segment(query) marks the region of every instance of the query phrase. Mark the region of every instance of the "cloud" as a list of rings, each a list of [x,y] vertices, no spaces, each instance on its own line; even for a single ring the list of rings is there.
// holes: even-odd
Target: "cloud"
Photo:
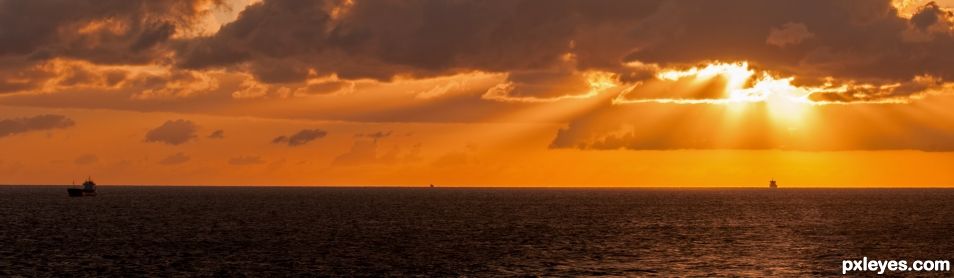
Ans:
[[[954,41],[949,10],[930,3],[911,13],[900,15],[889,0],[853,1],[766,1],[762,0],[596,1],[538,0],[485,2],[473,0],[349,1],[265,0],[249,6],[233,21],[199,37],[189,32],[207,27],[197,20],[223,4],[219,1],[130,1],[110,4],[82,0],[63,5],[72,12],[43,13],[56,3],[45,0],[0,3],[1,25],[25,27],[1,34],[0,59],[0,101],[5,105],[93,108],[220,114],[369,122],[457,122],[500,121],[498,116],[555,102],[591,101],[627,89],[620,102],[725,100],[725,91],[718,90],[722,77],[696,81],[658,79],[657,72],[716,62],[733,63],[747,61],[759,73],[792,78],[792,85],[823,88],[806,99],[827,103],[880,102],[925,94],[887,89],[925,75],[947,84],[954,79]],[[874,87],[886,90],[853,94],[825,88],[828,81],[833,84],[855,84],[857,88]],[[47,21],[26,20],[39,15],[51,18]],[[276,140],[292,145],[289,135]],[[276,102],[280,98],[297,98],[293,101]]]
[[[128,71],[114,67],[99,67],[91,63],[77,60],[55,59],[40,61],[21,61],[14,57],[0,57],[0,84],[0,94],[9,93],[38,91],[53,92],[69,88],[117,88],[128,76]]]
[[[316,95],[329,94],[341,91],[343,89],[349,86],[353,86],[355,84],[350,82],[336,81],[326,81],[306,85],[301,91],[306,94]]]
[[[827,78],[819,85],[805,85],[793,84],[794,77],[782,77],[775,73],[757,69],[745,63],[724,63],[716,62],[702,66],[685,69],[659,69],[654,78],[641,81],[624,89],[613,101],[617,104],[626,104],[648,102],[686,104],[722,104],[746,102],[763,102],[773,98],[785,98],[792,102],[803,104],[862,103],[907,103],[928,95],[948,94],[954,91],[954,83],[944,83],[941,79],[929,75],[917,76],[909,81],[884,84],[839,80]]]
[[[0,26],[17,26],[0,33],[0,56],[15,56],[30,61],[38,61],[58,57],[70,57],[98,63],[113,64],[141,64],[151,62],[164,54],[169,41],[180,31],[191,29],[201,16],[218,6],[220,1],[204,0],[151,1],[145,0],[114,1],[82,0],[65,2],[52,0],[30,1],[0,1]],[[44,20],[36,20],[40,15]]]
[[[322,138],[327,136],[327,132],[323,130],[317,129],[304,129],[300,131],[291,135],[286,136],[284,135],[274,138],[271,142],[278,144],[286,144],[293,147],[303,145],[314,140]]]
[[[779,1],[738,0],[734,1],[670,1],[634,32],[643,45],[628,55],[626,59],[668,65],[706,60],[737,61],[746,60],[761,67],[808,80],[827,77],[887,84],[925,74],[947,79],[954,78],[954,69],[949,62],[954,56],[950,50],[954,45],[954,38],[950,33],[938,34],[934,40],[915,43],[906,42],[903,35],[912,23],[909,19],[899,16],[889,0],[846,2],[815,0],[793,2]],[[797,45],[789,44],[783,48],[766,43],[766,32],[781,25],[780,31],[791,33],[800,29],[797,24],[785,28],[787,23],[801,24],[814,35],[808,40],[804,40]]]
[[[57,129],[61,129],[71,127],[75,125],[74,121],[67,117],[62,115],[45,114],[36,116],[28,117],[4,119],[0,119],[0,138],[11,135],[33,131]]]
[[[126,85],[128,89],[133,89],[137,92],[130,97],[137,100],[159,100],[194,97],[202,94],[216,91],[220,86],[218,77],[208,73],[195,71],[172,70],[165,73],[142,73],[129,80]]]
[[[778,28],[772,28],[765,43],[780,47],[784,47],[788,45],[795,45],[801,43],[801,42],[814,36],[814,34],[810,32],[804,24],[789,22]]]
[[[311,2],[266,0],[245,10],[236,21],[224,26],[215,35],[186,43],[177,50],[178,63],[185,68],[225,67],[238,64],[248,64],[251,73],[265,83],[301,82],[311,75],[322,76],[334,75],[345,80],[363,79],[390,80],[396,76],[435,76],[469,71],[510,72],[518,95],[540,92],[556,80],[573,80],[553,76],[540,83],[525,80],[537,79],[566,65],[567,53],[574,57],[573,70],[599,70],[625,75],[625,63],[638,61],[666,66],[698,63],[702,61],[749,61],[773,70],[815,78],[829,76],[845,79],[889,82],[926,74],[947,79],[954,78],[954,69],[946,61],[954,58],[948,49],[954,46],[954,37],[948,32],[929,42],[910,44],[902,38],[908,25],[923,29],[950,20],[950,13],[929,3],[910,19],[899,16],[890,0],[846,2],[815,0],[793,2],[752,0],[713,1],[695,0],[671,1],[510,1],[488,3],[477,1],[408,1],[404,2],[348,1],[323,1]]]
[[[592,97],[602,91],[616,86],[618,82],[612,73],[600,72],[581,72],[566,68],[555,70],[543,70],[512,72],[508,76],[507,80],[489,89],[482,97],[486,99],[508,102],[549,102],[567,99],[576,99]]]
[[[146,133],[145,138],[145,142],[156,142],[165,143],[171,145],[178,145],[183,144],[195,138],[196,138],[197,126],[194,122],[181,119],[176,120],[170,120]]]
[[[574,72],[600,71],[626,76],[626,64],[637,61],[665,66],[693,64],[705,61],[748,61],[774,71],[811,78],[827,77],[883,84],[927,74],[947,80],[954,79],[951,50],[954,40],[950,27],[952,12],[928,2],[909,18],[899,15],[891,0],[841,2],[824,0],[788,1],[738,0],[720,1],[690,0],[670,1],[592,1],[542,0],[485,2],[476,0],[458,1],[424,0],[390,2],[331,0],[320,1],[266,0],[246,7],[236,20],[205,36],[192,36],[191,31],[204,28],[202,18],[229,5],[223,1],[210,0],[172,1],[72,1],[66,4],[50,0],[0,2],[0,25],[19,27],[0,34],[1,76],[12,76],[53,60],[75,60],[100,65],[162,65],[186,73],[173,79],[192,79],[203,86],[170,86],[173,91],[215,90],[215,85],[197,74],[211,68],[251,75],[264,84],[296,85],[302,94],[325,94],[338,91],[354,80],[369,79],[384,81],[477,72],[510,73],[513,97],[574,93],[551,88],[583,88]],[[0,91],[20,91],[37,86],[41,78],[1,78]],[[929,39],[905,40],[911,28],[930,33]],[[158,89],[143,93],[144,97],[175,94]],[[121,80],[122,73],[114,72],[109,80]],[[334,77],[325,83],[305,81]],[[32,20],[42,14],[43,21]]]
[[[78,157],[73,162],[77,165],[86,165],[93,164],[99,161],[99,160],[98,156],[91,154],[85,154]]]
[[[266,162],[260,158],[262,157],[256,156],[240,156],[236,157],[233,157],[229,159],[228,164],[241,166],[248,165],[262,164]]]
[[[359,137],[370,138],[375,140],[382,139],[388,137],[392,135],[392,131],[376,131],[378,132],[368,133],[359,133],[355,135],[355,137]]]
[[[162,159],[157,163],[164,165],[175,165],[184,163],[189,161],[191,158],[181,152],[179,152]]]
[[[506,1],[489,3],[478,1],[420,1],[398,2],[353,1],[264,1],[245,10],[237,20],[224,26],[213,36],[189,43],[178,49],[179,65],[186,68],[222,67],[247,62],[258,80],[269,83],[284,83],[304,80],[309,71],[321,76],[333,73],[344,79],[366,78],[388,80],[397,75],[431,76],[469,70],[502,71],[517,69],[545,68],[558,62],[571,47],[570,41],[577,39],[581,41],[598,27],[614,24],[622,29],[612,30],[620,34],[627,32],[621,28],[634,26],[639,19],[649,14],[659,5],[659,1],[604,1],[600,2],[560,1]],[[590,44],[581,42],[575,48],[591,57],[599,55]]]
[[[929,2],[920,8],[918,12],[911,17],[911,21],[918,29],[925,30],[939,23],[945,22],[949,22],[954,15],[951,11],[946,11],[941,8],[934,2]]]
[[[845,103],[860,102],[897,102],[905,100],[912,97],[922,97],[930,92],[954,92],[954,86],[947,86],[939,79],[929,76],[919,76],[910,81],[886,85],[876,86],[869,84],[858,84],[854,83],[840,84],[832,84],[814,89],[806,98],[812,101],[819,102]]]
[[[224,137],[224,131],[220,129],[221,130],[216,130],[211,133],[207,136],[207,138],[214,139],[223,139]]]

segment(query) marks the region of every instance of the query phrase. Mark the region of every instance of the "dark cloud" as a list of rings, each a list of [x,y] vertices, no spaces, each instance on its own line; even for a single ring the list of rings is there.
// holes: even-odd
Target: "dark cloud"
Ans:
[[[176,36],[197,28],[198,17],[209,12],[201,7],[222,5],[216,0],[170,1],[119,0],[58,2],[50,0],[0,2],[0,27],[0,34],[0,92],[28,92],[53,85],[70,87],[55,96],[25,95],[27,105],[63,106],[193,112],[214,104],[219,112],[238,107],[286,116],[359,121],[476,121],[514,109],[519,104],[499,105],[487,100],[547,100],[589,92],[585,73],[597,70],[614,73],[620,82],[640,86],[623,97],[629,100],[661,98],[702,100],[721,97],[718,78],[706,82],[707,87],[678,82],[653,82],[654,70],[719,61],[745,61],[779,76],[795,76],[794,84],[818,86],[832,77],[840,84],[869,84],[878,87],[930,76],[943,80],[954,80],[954,34],[950,28],[952,13],[933,4],[925,5],[909,19],[899,16],[890,0],[802,1],[766,0],[591,1],[555,0],[480,1],[476,0],[342,1],[266,0],[247,7],[236,20],[223,26],[216,33],[198,37]],[[281,96],[342,92],[369,78],[380,81],[407,80],[477,71],[508,76],[499,87],[469,88],[467,94],[429,98],[427,103],[382,104],[378,110],[355,112],[354,106],[327,107],[318,110],[306,105],[286,110],[231,104],[232,97]],[[840,102],[871,101],[918,95],[901,89],[856,94],[828,91],[815,93],[809,99]],[[148,64],[174,67],[168,75],[120,70],[95,70],[83,66],[54,64],[60,58],[98,65]],[[190,101],[144,101],[140,100],[189,96]],[[251,75],[266,85],[236,78]],[[208,74],[235,75],[210,81]],[[135,95],[110,94],[121,87]],[[289,135],[275,140],[292,144]],[[484,99],[469,94],[479,90]],[[5,103],[20,100],[11,96]]]
[[[950,20],[950,14],[930,3],[909,20],[899,16],[889,0],[835,1],[821,0],[793,1],[736,0],[728,1],[687,0],[675,1],[403,1],[399,2],[359,1],[354,2],[266,0],[245,10],[238,20],[225,26],[215,35],[188,43],[179,48],[180,65],[190,68],[219,67],[249,62],[252,73],[262,81],[279,83],[302,81],[310,70],[320,75],[335,74],[344,79],[369,78],[387,80],[396,75],[426,76],[473,70],[513,73],[511,79],[531,93],[555,82],[534,83],[542,78],[550,82],[558,72],[546,72],[560,67],[567,53],[575,54],[576,69],[603,69],[626,75],[623,62],[638,61],[668,65],[692,64],[714,60],[732,61],[747,60],[772,70],[805,76],[807,80],[828,76],[839,78],[885,82],[909,80],[918,75],[928,74],[948,79],[954,78],[954,38],[950,32],[939,34],[929,41],[914,43],[905,41],[903,34],[912,26],[923,28]]]
[[[222,130],[215,130],[207,136],[207,138],[214,139],[222,139],[226,136],[224,136],[224,131]]]
[[[191,69],[218,68],[249,72],[261,82],[302,85],[295,93],[320,94],[340,91],[351,80],[366,78],[390,81],[394,76],[419,77],[478,71],[509,73],[506,82],[488,93],[489,100],[549,98],[580,94],[589,90],[582,72],[592,69],[614,72],[620,81],[631,83],[651,79],[651,68],[632,69],[626,63],[635,61],[669,67],[709,62],[747,60],[765,70],[797,78],[794,83],[817,85],[830,76],[842,82],[870,83],[876,86],[909,81],[924,74],[947,80],[954,78],[954,38],[951,31],[912,31],[950,23],[951,15],[934,4],[927,4],[909,20],[900,16],[888,0],[854,1],[773,1],[751,0],[713,1],[688,0],[676,1],[405,1],[397,2],[268,0],[248,7],[237,20],[224,26],[215,35],[177,41],[175,59],[180,67]],[[635,91],[627,98],[708,99],[718,95],[718,80],[711,80],[712,87],[689,92],[679,91],[679,84],[654,84],[658,87],[673,86],[672,90]],[[341,80],[304,84],[306,78],[335,75]],[[837,95],[826,93],[813,97],[819,99],[836,99]],[[12,90],[24,84],[7,83]],[[889,93],[881,97],[897,97]]]
[[[164,165],[175,165],[184,163],[189,161],[191,158],[181,152],[179,152],[162,159],[157,163]]]
[[[43,85],[71,86],[98,83],[116,85],[126,77],[124,72],[113,70],[107,73],[96,73],[80,67],[61,68],[65,66],[54,62],[71,61],[89,62],[95,65],[160,65],[167,64],[174,35],[178,32],[193,32],[199,28],[200,18],[215,9],[225,8],[221,0],[178,0],[160,1],[138,0],[79,0],[75,1],[37,0],[33,1],[0,1],[0,67],[0,93],[36,90]]]
[[[245,62],[251,63],[252,72],[261,80],[268,82],[287,82],[303,79],[308,68],[321,76],[333,73],[344,79],[370,78],[386,80],[396,75],[433,75],[472,70],[497,71],[546,68],[558,63],[563,55],[574,47],[587,61],[601,54],[591,44],[570,42],[576,39],[581,41],[596,29],[611,24],[624,28],[634,26],[638,20],[654,11],[660,1],[415,1],[393,2],[369,1],[303,1],[271,0],[248,7],[236,21],[225,26],[215,35],[183,46],[179,51],[180,66],[191,68],[220,67]],[[599,61],[588,64],[618,64],[618,61]],[[606,35],[625,31],[616,29],[599,33]]]
[[[198,127],[194,122],[181,119],[176,120],[170,120],[155,128],[147,132],[145,136],[145,142],[158,142],[173,145],[179,145],[187,142],[195,138]]]
[[[87,165],[97,163],[99,160],[98,156],[91,154],[85,154],[78,157],[74,160],[74,163],[78,165]]]
[[[151,26],[145,27],[141,33],[137,37],[130,46],[130,50],[134,52],[139,52],[143,50],[151,48],[162,42],[166,41],[175,33],[175,25],[169,22],[152,22]]]
[[[201,8],[210,3],[220,3],[215,0],[182,0],[160,1],[136,0],[82,0],[74,1],[36,0],[32,1],[0,1],[0,37],[0,56],[15,56],[30,60],[42,60],[60,57],[65,57],[112,64],[141,63],[152,62],[165,51],[156,47],[168,41],[177,29],[189,30],[199,17],[209,10]]]
[[[229,159],[229,164],[242,166],[243,165],[249,165],[262,164],[266,162],[260,158],[262,157],[256,156],[237,156],[239,157],[234,157]]]
[[[304,129],[300,131],[291,135],[285,136],[285,135],[274,138],[271,142],[278,144],[286,144],[289,146],[296,146],[303,145],[314,140],[322,138],[327,136],[327,132],[323,130],[317,129]]]
[[[777,28],[772,28],[766,40],[768,44],[780,47],[784,47],[788,45],[796,45],[800,43],[804,40],[808,39],[814,36],[814,34],[810,32],[804,24],[789,22]]]
[[[920,29],[925,30],[943,21],[949,21],[954,15],[952,12],[943,10],[934,2],[929,2],[916,13],[912,16],[911,21],[914,25]]]
[[[780,71],[807,79],[826,77],[871,81],[886,83],[909,80],[919,75],[928,74],[947,79],[954,78],[954,67],[949,66],[954,59],[954,40],[950,32],[936,36],[933,40],[918,42],[905,41],[904,34],[913,23],[899,16],[889,0],[835,1],[816,0],[800,1],[771,1],[749,0],[723,1],[686,0],[682,1],[669,1],[653,16],[633,32],[641,45],[627,59],[662,64],[694,63],[706,60],[720,60],[727,61],[746,60],[771,70]],[[765,43],[767,34],[788,23],[800,24],[812,34],[810,40],[805,40],[796,45],[790,44],[782,48]]]
[[[282,60],[263,58],[251,64],[250,71],[260,81],[267,83],[293,83],[302,81],[306,79],[309,73],[309,69],[305,66],[301,66],[293,62],[286,62]]]
[[[59,129],[71,127],[75,125],[74,121],[65,116],[59,115],[45,114],[47,115],[41,115],[29,117],[5,119],[0,120],[0,138],[7,136],[26,132],[42,130]]]

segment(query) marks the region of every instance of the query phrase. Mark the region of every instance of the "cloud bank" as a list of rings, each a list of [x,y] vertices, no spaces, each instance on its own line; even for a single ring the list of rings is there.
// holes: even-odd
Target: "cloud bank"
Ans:
[[[0,26],[18,26],[0,32],[0,105],[97,108],[366,122],[452,122],[527,121],[567,123],[567,128],[557,134],[552,146],[596,149],[781,148],[814,150],[895,149],[947,150],[948,128],[902,114],[877,123],[906,125],[901,135],[879,130],[869,119],[856,117],[864,108],[889,113],[933,113],[894,106],[954,93],[954,12],[933,2],[900,11],[891,0],[832,1],[735,0],[609,1],[541,0],[488,1],[470,0],[348,1],[265,0],[242,8],[234,20],[208,29],[202,19],[231,3],[211,0],[141,1],[0,1]],[[777,99],[780,94],[806,105],[857,106],[819,108],[811,131],[842,136],[826,140],[770,138],[762,133],[787,133],[770,114],[749,111],[749,116],[767,118],[741,121],[748,126],[732,143],[722,142],[715,123],[702,127],[688,126],[686,116],[712,122],[727,116],[726,107],[700,107],[696,105],[727,106],[746,101],[755,107]],[[196,138],[197,126],[189,121],[175,119],[147,132],[145,141],[179,146]],[[328,135],[324,130],[307,129],[273,138],[272,143],[298,147]],[[0,121],[0,136],[52,128],[18,119]],[[672,123],[684,129],[665,133],[659,123]],[[60,128],[73,124],[67,119],[51,127]],[[206,138],[221,138],[225,134],[213,132]],[[665,113],[667,109],[688,114]]]

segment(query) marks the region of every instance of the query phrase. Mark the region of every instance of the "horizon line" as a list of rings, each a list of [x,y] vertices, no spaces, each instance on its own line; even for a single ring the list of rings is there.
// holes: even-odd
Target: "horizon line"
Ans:
[[[597,185],[593,186],[579,185],[456,185],[436,185],[430,187],[430,184],[414,185],[350,185],[346,184],[336,185],[277,185],[255,184],[232,184],[228,185],[216,184],[97,184],[97,186],[114,187],[262,187],[309,188],[458,188],[462,189],[473,188],[498,189],[771,189],[766,186],[725,186],[715,185],[709,186],[705,185],[673,186],[653,186],[625,185],[617,186]],[[778,187],[774,190],[785,189],[954,189],[954,185],[947,185],[891,186],[828,186],[795,185]],[[4,183],[0,186],[10,187],[15,186],[38,187],[76,186],[69,184],[8,184]]]

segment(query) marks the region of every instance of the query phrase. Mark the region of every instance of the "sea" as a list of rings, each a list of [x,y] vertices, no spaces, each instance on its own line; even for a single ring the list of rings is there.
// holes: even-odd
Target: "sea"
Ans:
[[[96,197],[69,198],[63,186],[0,186],[0,276],[38,277],[61,276],[195,276],[244,277],[331,276],[422,276],[435,277],[480,276],[627,276],[631,277],[740,276],[773,277],[841,276],[843,260],[899,260],[954,259],[954,189],[681,189],[541,188],[215,187],[100,186]],[[954,272],[890,273],[891,275],[952,276]]]

